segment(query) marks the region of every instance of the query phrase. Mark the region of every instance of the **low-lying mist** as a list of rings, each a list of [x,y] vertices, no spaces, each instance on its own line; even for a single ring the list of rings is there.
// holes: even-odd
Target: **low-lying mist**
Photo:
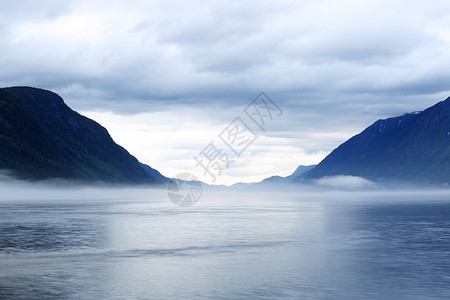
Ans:
[[[375,200],[394,199],[399,195],[408,199],[423,199],[432,194],[433,199],[450,200],[450,190],[446,187],[436,187],[412,185],[394,185],[384,186],[360,177],[350,176],[335,176],[321,178],[310,183],[290,184],[252,184],[236,187],[211,186],[203,185],[201,196],[196,206],[225,204],[238,201],[242,203],[257,202],[258,199],[280,199],[284,198],[304,200],[331,200],[350,201],[354,199],[370,199]],[[3,174],[0,179],[0,203],[16,202],[61,202],[75,204],[91,203],[108,201],[115,202],[143,201],[156,202],[171,207],[175,207],[168,197],[167,187],[112,185],[103,183],[86,185],[65,180],[52,180],[41,182],[28,182],[15,179]]]

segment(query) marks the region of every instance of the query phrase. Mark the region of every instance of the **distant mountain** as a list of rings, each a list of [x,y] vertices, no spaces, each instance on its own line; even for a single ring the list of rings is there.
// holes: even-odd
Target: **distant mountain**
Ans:
[[[310,170],[314,168],[317,165],[310,165],[304,166],[306,165],[301,165],[297,167],[297,168],[291,175],[284,177],[276,175],[265,179],[258,183],[264,184],[271,183],[290,183],[301,175]]]
[[[450,97],[421,112],[415,112],[392,118],[377,121],[359,134],[351,138],[333,151],[313,169],[301,176],[297,180],[313,179],[325,176],[344,175],[360,176],[372,180],[380,182],[409,182],[439,184],[450,183]]]
[[[94,121],[79,114],[68,107],[60,96],[50,91],[28,87],[0,88],[0,169],[9,170],[16,178],[31,180],[41,180],[53,178],[59,178],[77,180],[85,182],[94,182],[99,181],[111,183],[144,184],[161,184],[159,178],[148,173],[140,164],[136,158],[131,155],[123,148],[115,143],[105,128]]]
[[[232,185],[233,188],[237,188],[262,187],[272,187],[273,185],[288,184],[293,182],[300,176],[306,172],[314,168],[317,165],[312,165],[304,166],[306,165],[301,165],[297,167],[297,168],[292,174],[284,177],[276,175],[267,178],[259,182],[248,183],[244,183],[240,182]]]

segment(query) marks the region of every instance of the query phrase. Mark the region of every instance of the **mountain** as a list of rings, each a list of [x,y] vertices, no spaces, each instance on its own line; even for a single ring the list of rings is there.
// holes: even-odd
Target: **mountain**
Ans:
[[[105,128],[94,121],[79,114],[68,107],[60,96],[50,91],[28,87],[0,88],[0,169],[9,170],[15,178],[30,180],[41,180],[53,178],[59,178],[90,182],[101,181],[111,183],[142,184],[161,184],[160,180],[148,173],[140,164],[136,158],[131,155],[123,148],[115,143]]]
[[[264,184],[269,183],[290,183],[298,177],[305,173],[306,172],[314,168],[317,165],[310,165],[304,166],[306,165],[301,165],[297,167],[297,168],[291,175],[284,177],[276,175],[265,179],[258,183]]]
[[[401,116],[377,121],[359,134],[351,138],[333,151],[313,169],[296,179],[301,180],[313,179],[325,176],[344,175],[360,176],[372,180],[380,182],[408,182],[438,184],[450,184],[450,97],[421,112],[408,113]]]
[[[173,180],[164,176],[158,171],[145,164],[141,163],[140,163],[141,165],[148,174],[154,178],[165,184],[166,184]]]
[[[315,167],[317,165],[310,165],[306,166],[301,164],[292,174],[284,177],[276,175],[266,178],[259,182],[245,183],[240,182],[232,185],[231,187],[241,189],[259,187],[257,188],[266,187],[271,188],[275,185],[280,185],[292,183],[301,175]]]

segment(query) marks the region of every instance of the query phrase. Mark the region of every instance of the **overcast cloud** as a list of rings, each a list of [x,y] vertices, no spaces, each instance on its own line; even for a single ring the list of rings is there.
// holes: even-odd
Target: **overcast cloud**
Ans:
[[[256,180],[274,174],[287,175],[300,164],[316,163],[334,148],[378,119],[425,108],[450,96],[450,1],[199,1],[1,1],[0,20],[0,86],[27,85],[53,90],[62,96],[71,107],[95,119],[107,128],[115,139],[141,160],[161,170],[165,175],[173,176],[179,171],[189,171],[195,164],[192,159],[262,90],[268,93],[286,113],[273,123],[223,177],[221,183]]]

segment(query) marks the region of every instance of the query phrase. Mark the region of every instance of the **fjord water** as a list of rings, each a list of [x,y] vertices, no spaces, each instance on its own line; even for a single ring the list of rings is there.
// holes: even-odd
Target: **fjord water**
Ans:
[[[0,203],[0,299],[450,299],[450,192],[332,192],[304,193],[206,192],[193,208],[176,208],[161,191],[149,190],[105,191],[78,193],[68,190],[61,196],[41,191],[41,196],[29,195],[23,199],[19,196],[3,197]]]

